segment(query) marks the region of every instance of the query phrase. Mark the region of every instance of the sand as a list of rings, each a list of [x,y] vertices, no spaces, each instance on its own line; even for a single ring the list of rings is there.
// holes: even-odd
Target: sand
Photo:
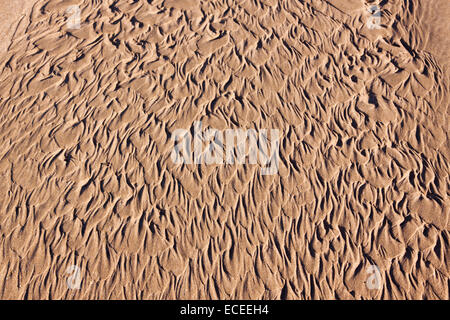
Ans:
[[[449,155],[449,1],[275,0],[234,0],[14,1],[0,0],[0,299],[449,299],[450,246]],[[169,158],[174,145],[170,135],[179,128],[190,129],[197,120],[206,128],[229,129],[279,129],[280,137],[278,173],[262,176],[259,164],[176,164]],[[74,15],[66,10],[71,4],[81,7],[80,29],[69,28],[67,22]],[[368,28],[370,6],[379,5],[381,18],[377,28]]]

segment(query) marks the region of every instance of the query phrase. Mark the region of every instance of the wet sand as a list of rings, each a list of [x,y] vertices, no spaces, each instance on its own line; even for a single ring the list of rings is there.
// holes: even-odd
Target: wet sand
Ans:
[[[449,1],[443,0],[417,1],[310,0],[204,1],[197,0],[109,1],[0,1],[0,299],[449,299],[449,183]],[[260,164],[176,164],[170,159],[174,144],[171,135],[177,129],[191,130],[198,120],[205,129],[277,129],[280,133],[278,173],[263,176]],[[79,30],[68,25],[76,16],[66,9],[73,4],[81,9]],[[380,24],[370,29],[367,21],[374,21],[373,4],[380,6]]]

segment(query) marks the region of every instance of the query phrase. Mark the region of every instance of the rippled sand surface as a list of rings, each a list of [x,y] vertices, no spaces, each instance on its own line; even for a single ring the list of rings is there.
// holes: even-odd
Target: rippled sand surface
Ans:
[[[366,1],[360,0],[221,0],[19,1],[0,0],[0,192],[0,299],[449,299],[449,209],[449,0]],[[171,159],[172,133],[179,128],[190,129],[197,120],[206,128],[229,129],[278,129],[280,133],[279,173],[262,176],[259,164],[175,164]],[[69,28],[66,22],[74,16],[66,8],[77,4],[81,10],[80,29]],[[380,28],[368,29],[371,5],[378,5],[381,13]]]

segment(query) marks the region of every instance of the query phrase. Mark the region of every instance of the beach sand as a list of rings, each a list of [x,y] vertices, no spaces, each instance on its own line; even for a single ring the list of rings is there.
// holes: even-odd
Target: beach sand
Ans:
[[[0,1],[0,299],[449,299],[450,247],[449,111],[450,15],[449,0],[364,1],[360,0],[170,0]],[[177,164],[170,158],[174,145],[172,134],[179,129],[191,130],[199,120],[204,130],[279,130],[279,157],[276,174],[262,175],[261,164]],[[76,26],[77,11],[80,7],[80,26]]]

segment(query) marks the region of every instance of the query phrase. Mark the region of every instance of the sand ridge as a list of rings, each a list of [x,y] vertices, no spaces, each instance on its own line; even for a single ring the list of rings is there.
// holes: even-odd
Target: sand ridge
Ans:
[[[20,34],[23,30],[29,23],[29,15],[33,5],[36,2],[33,0],[24,0],[18,1],[4,0],[0,0],[0,22],[1,20],[0,29],[0,53],[4,53],[8,48],[11,41],[14,36]]]
[[[448,42],[442,34],[446,27],[444,1],[434,0],[426,7],[420,0],[368,2],[360,1],[226,0],[81,1],[35,0],[24,27],[16,28],[9,49],[0,54],[0,295],[2,299],[434,299],[449,299],[449,175]],[[280,158],[278,174],[262,176],[257,165],[174,164],[170,158],[173,145],[169,134],[179,128],[191,128],[195,120],[207,127],[225,129],[275,128],[280,130]],[[368,8],[377,2],[383,15],[381,29],[367,28]],[[67,29],[68,5],[81,6],[81,29]],[[367,286],[370,266],[376,266],[381,274],[379,290]],[[79,267],[80,289],[68,288],[71,266]]]

